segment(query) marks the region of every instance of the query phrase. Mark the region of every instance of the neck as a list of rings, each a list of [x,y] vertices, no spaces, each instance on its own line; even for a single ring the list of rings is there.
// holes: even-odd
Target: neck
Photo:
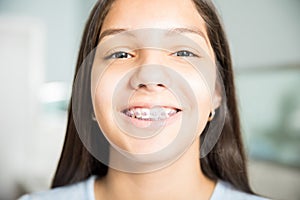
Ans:
[[[199,142],[197,139],[192,146],[175,162],[171,165],[155,172],[139,174],[130,173],[126,173],[109,168],[108,173],[105,177],[97,181],[95,185],[95,191],[96,199],[120,199],[125,200],[129,199],[150,200],[170,199],[174,200],[181,199],[200,199],[206,200],[210,198],[215,186],[214,182],[203,175],[200,167],[199,156]]]

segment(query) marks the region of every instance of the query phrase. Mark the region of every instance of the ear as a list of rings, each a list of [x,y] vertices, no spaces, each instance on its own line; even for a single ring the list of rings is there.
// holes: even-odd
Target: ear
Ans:
[[[218,82],[217,80],[214,93],[212,99],[212,109],[215,110],[220,107],[222,100],[221,88]]]

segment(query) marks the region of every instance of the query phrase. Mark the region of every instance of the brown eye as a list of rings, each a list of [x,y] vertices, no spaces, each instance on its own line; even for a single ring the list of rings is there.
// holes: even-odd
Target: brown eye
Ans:
[[[197,57],[195,54],[189,51],[185,50],[180,50],[182,51],[178,51],[173,54],[174,56],[185,57]]]
[[[120,51],[118,52],[116,52],[106,57],[106,59],[127,59],[132,57],[132,55],[126,52]]]

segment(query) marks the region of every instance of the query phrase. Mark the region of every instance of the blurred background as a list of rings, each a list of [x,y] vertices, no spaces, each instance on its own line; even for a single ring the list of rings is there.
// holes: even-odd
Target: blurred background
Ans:
[[[24,193],[43,190],[49,188],[60,154],[63,143],[66,126],[66,111],[70,96],[70,89],[83,28],[89,12],[96,0],[67,0],[63,1],[55,0],[0,0],[0,87],[1,91],[0,106],[0,200],[6,200],[15,199]],[[245,144],[250,157],[249,163],[251,184],[257,193],[277,199],[300,200],[300,37],[300,0],[254,0],[250,1],[230,0],[215,0],[216,5],[220,12],[228,37],[232,53]]]

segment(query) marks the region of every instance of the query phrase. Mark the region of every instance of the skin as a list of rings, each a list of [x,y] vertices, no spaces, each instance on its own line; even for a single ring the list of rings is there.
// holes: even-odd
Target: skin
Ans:
[[[92,92],[95,97],[94,101],[96,105],[96,117],[101,128],[107,133],[108,139],[121,148],[132,153],[149,153],[163,148],[173,140],[180,127],[180,123],[173,123],[165,127],[162,134],[148,140],[138,140],[123,134],[114,123],[112,109],[113,88],[116,88],[119,81],[132,67],[132,61],[139,65],[161,62],[158,64],[169,65],[185,79],[192,89],[198,101],[199,119],[197,133],[198,137],[206,125],[210,111],[218,106],[220,99],[217,94],[215,100],[211,103],[211,96],[205,88],[203,81],[193,68],[184,68],[179,65],[170,64],[175,59],[179,59],[175,55],[161,51],[143,50],[138,53],[130,52],[132,56],[121,60],[115,59],[97,84],[92,85]],[[95,199],[117,199],[128,200],[137,199],[141,200],[166,199],[210,199],[216,183],[204,176],[201,170],[199,160],[199,136],[185,153],[171,165],[155,172],[138,174],[122,172],[109,168],[107,176],[95,182]],[[110,29],[121,29],[132,30],[146,28],[170,29],[179,28],[197,28],[202,34],[188,33],[182,33],[201,46],[211,59],[214,60],[214,55],[206,33],[205,24],[202,18],[197,11],[192,1],[172,0],[154,0],[150,1],[142,0],[137,1],[127,0],[117,0],[113,5],[104,21],[101,34]],[[160,84],[159,80],[172,80],[168,73],[161,72],[151,73],[141,67],[131,76],[127,84],[133,95],[128,103],[149,102],[154,101],[161,104],[175,105],[188,113],[192,110],[194,105],[179,105],[178,100],[165,84]],[[147,85],[143,87],[137,87],[138,83],[144,83],[155,79],[159,81],[154,84]],[[100,39],[102,43],[108,40],[115,35],[108,35]],[[100,64],[95,59],[93,68]],[[181,121],[180,114],[177,120]]]

